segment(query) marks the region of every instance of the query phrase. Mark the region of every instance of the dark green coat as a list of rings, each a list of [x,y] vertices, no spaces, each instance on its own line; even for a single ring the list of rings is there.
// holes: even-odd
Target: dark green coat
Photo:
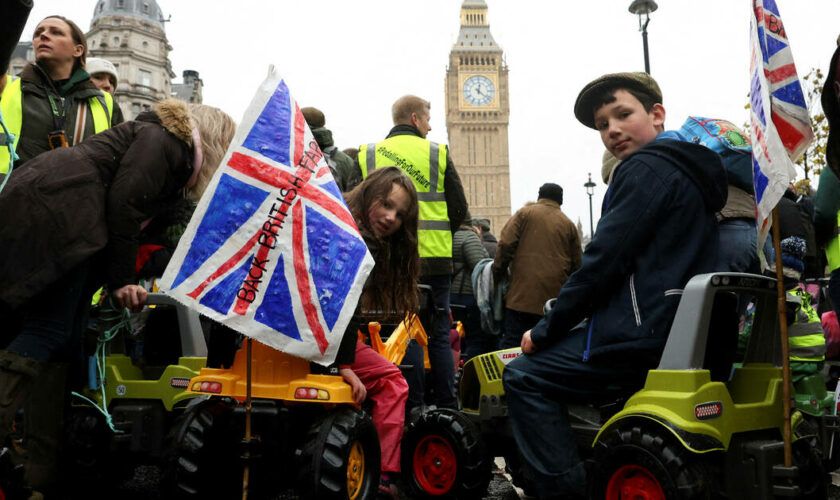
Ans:
[[[57,130],[47,93],[47,86],[56,84],[40,69],[30,62],[21,73],[22,109],[23,114],[20,138],[16,150],[19,158],[15,163],[15,169],[38,155],[50,149],[47,137],[50,131]],[[72,145],[74,141],[74,133],[79,102],[86,102],[89,98],[102,95],[102,91],[92,83],[86,71],[80,69],[76,71],[63,86],[56,85],[58,94],[68,101],[64,127],[68,143]],[[84,139],[95,134],[93,117],[88,107],[84,131]],[[111,117],[113,127],[119,122]],[[121,113],[117,119],[121,121]],[[118,107],[115,101],[114,107]]]

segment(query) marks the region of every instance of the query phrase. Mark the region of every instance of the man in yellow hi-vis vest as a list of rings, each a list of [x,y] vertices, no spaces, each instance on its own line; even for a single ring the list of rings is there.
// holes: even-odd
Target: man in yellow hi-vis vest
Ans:
[[[452,232],[460,226],[467,211],[467,204],[462,185],[446,146],[425,140],[430,129],[430,103],[416,96],[406,95],[397,100],[391,108],[394,126],[383,141],[362,145],[346,188],[351,189],[375,169],[387,166],[397,166],[413,181],[418,193],[420,207],[418,231],[418,239],[421,262],[420,283],[431,286],[436,311],[434,328],[429,328],[429,356],[432,367],[431,382],[435,404],[440,407],[457,408],[454,386],[454,368],[449,339],[450,322],[449,311],[449,298],[452,270]],[[422,405],[422,370],[415,370],[417,379],[410,381],[409,408]]]

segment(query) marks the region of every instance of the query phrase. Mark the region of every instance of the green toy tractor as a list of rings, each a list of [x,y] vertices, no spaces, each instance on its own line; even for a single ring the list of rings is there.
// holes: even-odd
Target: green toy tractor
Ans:
[[[803,425],[802,413],[793,410],[792,466],[784,467],[781,357],[775,280],[763,276],[728,273],[695,276],[685,287],[658,369],[649,371],[645,383],[618,400],[568,405],[569,416],[582,457],[589,462],[589,490],[591,499],[657,498],[670,500],[700,498],[761,499],[777,498],[826,498],[827,486],[818,436],[811,426]],[[446,495],[462,498],[480,498],[485,492],[490,474],[489,457],[503,456],[514,481],[528,493],[533,491],[528,468],[519,455],[509,425],[502,376],[506,364],[522,353],[516,348],[480,355],[466,363],[460,385],[461,411],[437,410],[424,414],[407,429],[403,447],[403,474],[414,495],[427,498]],[[742,365],[733,369],[738,335],[737,303],[748,299],[756,304],[755,323]]]
[[[106,486],[125,478],[139,464],[159,462],[163,454],[165,439],[174,421],[185,409],[189,400],[197,396],[186,391],[190,379],[197,376],[206,363],[207,348],[198,316],[166,295],[154,293],[148,295],[148,304],[153,306],[159,315],[167,319],[167,331],[147,331],[146,336],[159,335],[176,353],[166,359],[158,358],[156,363],[139,363],[124,353],[125,348],[119,337],[104,346],[104,357],[92,358],[86,387],[77,393],[66,419],[66,445],[68,461],[69,481],[87,485],[94,481],[103,481]],[[113,426],[113,431],[108,424],[109,417]]]

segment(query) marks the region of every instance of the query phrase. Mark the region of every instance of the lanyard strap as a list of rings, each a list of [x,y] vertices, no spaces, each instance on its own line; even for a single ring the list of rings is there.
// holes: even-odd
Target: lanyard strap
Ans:
[[[51,89],[47,87],[47,92],[53,115],[53,119],[56,130],[64,130],[66,116],[71,106],[70,98],[65,98],[58,96],[54,96]],[[55,102],[57,98],[58,103]]]

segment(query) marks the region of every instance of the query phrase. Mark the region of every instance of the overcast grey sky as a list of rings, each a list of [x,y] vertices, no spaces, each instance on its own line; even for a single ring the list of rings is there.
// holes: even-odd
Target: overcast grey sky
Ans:
[[[459,30],[461,0],[157,0],[165,16],[172,16],[165,29],[173,50],[169,55],[177,75],[185,69],[198,70],[204,82],[204,103],[218,106],[239,120],[271,63],[275,65],[301,106],[313,105],[323,110],[339,147],[349,147],[383,138],[391,126],[390,107],[395,98],[411,92],[432,101],[431,140],[446,142],[444,80],[449,53]],[[588,233],[589,208],[583,185],[589,171],[598,184],[594,200],[596,221],[605,188],[599,176],[603,148],[597,133],[576,122],[572,110],[576,94],[589,81],[606,72],[644,70],[642,44],[637,18],[628,12],[629,0],[488,0],[490,30],[503,49],[510,72],[510,168],[513,211],[534,198],[543,182],[556,182],[565,188],[564,210],[574,221],[581,220]],[[678,128],[688,115],[724,118],[740,125],[747,120],[745,106],[748,88],[750,0],[661,0],[648,25],[651,73],[663,88],[667,127]],[[840,33],[840,3],[836,0],[777,0],[800,76],[815,66],[826,70]],[[36,0],[24,37],[28,40],[38,21],[47,15],[62,14],[88,29],[96,0]]]

